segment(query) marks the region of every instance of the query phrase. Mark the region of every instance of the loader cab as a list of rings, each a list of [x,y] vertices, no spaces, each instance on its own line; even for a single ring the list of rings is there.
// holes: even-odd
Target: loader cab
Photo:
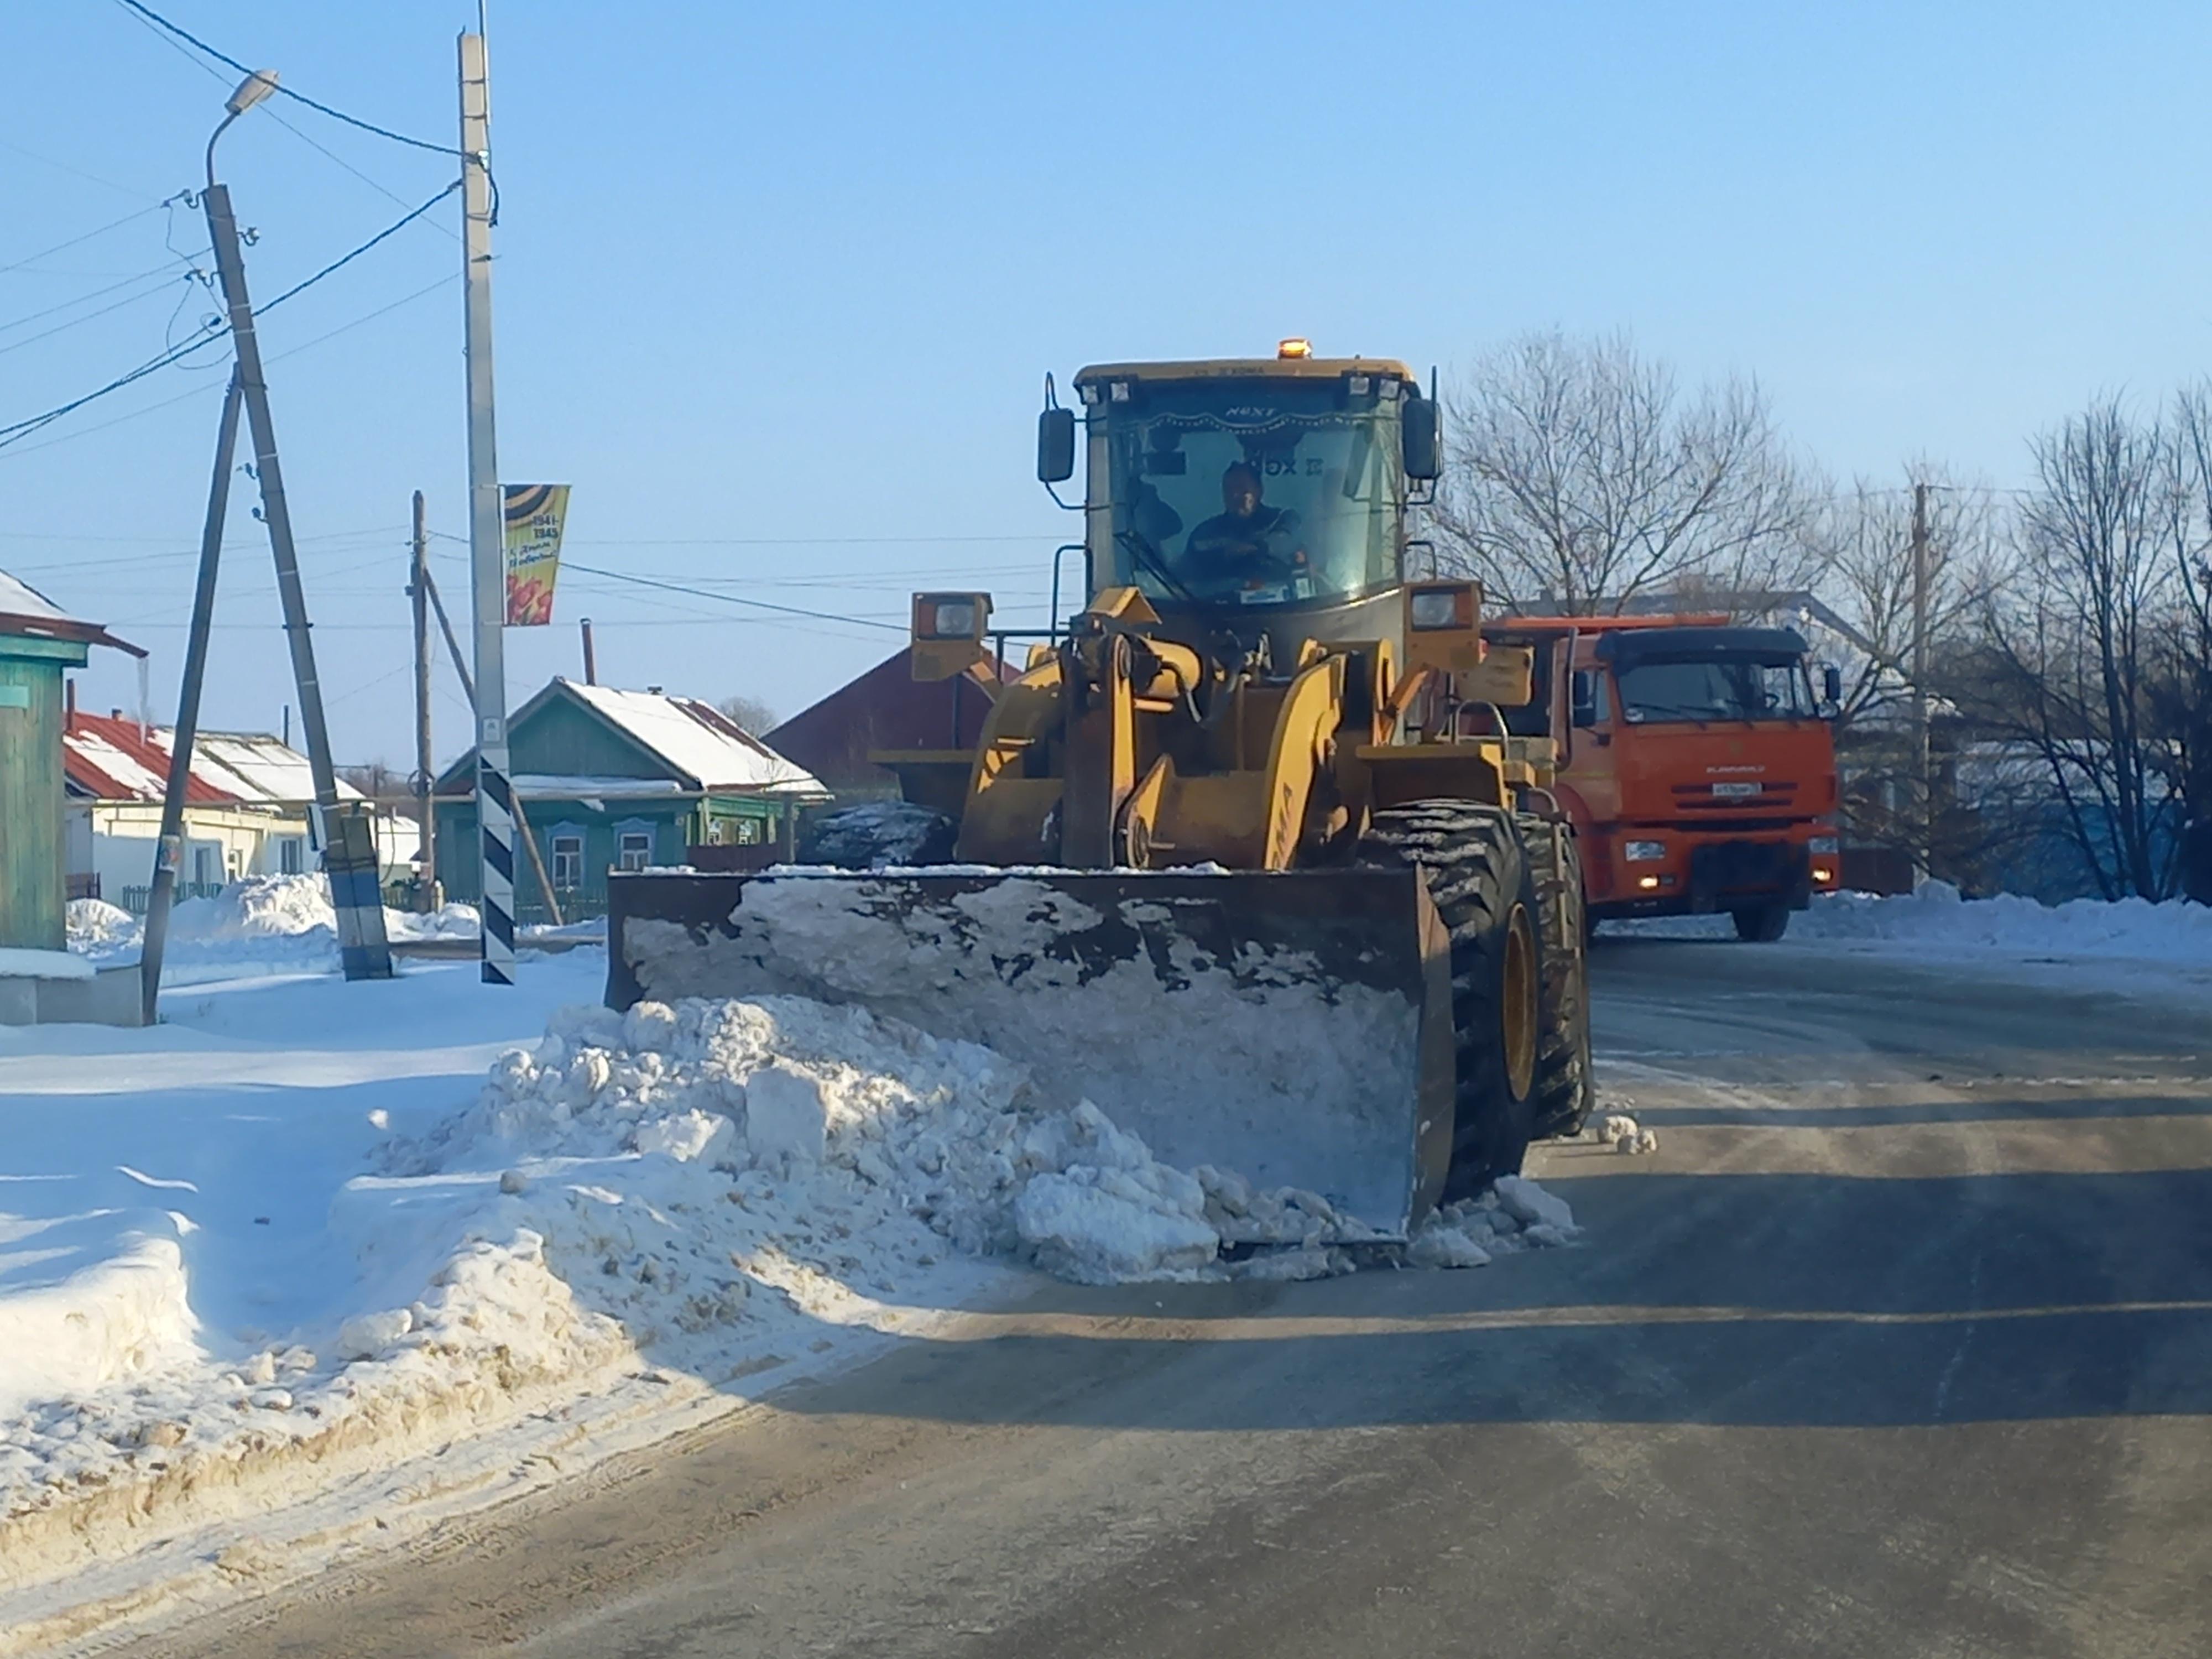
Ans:
[[[1404,364],[1383,360],[1313,358],[1288,341],[1278,359],[1093,366],[1076,377],[1086,458],[1085,548],[1091,587],[1136,586],[1171,627],[1180,623],[1254,641],[1263,634],[1277,664],[1293,662],[1305,641],[1396,640],[1401,634],[1407,509],[1414,490],[1435,475],[1436,423],[1418,383]]]

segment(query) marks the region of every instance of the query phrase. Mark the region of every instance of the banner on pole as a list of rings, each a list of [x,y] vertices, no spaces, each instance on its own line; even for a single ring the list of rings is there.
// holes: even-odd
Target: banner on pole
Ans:
[[[554,596],[570,486],[564,484],[502,485],[506,591],[506,623],[509,626],[543,626],[551,623]]]

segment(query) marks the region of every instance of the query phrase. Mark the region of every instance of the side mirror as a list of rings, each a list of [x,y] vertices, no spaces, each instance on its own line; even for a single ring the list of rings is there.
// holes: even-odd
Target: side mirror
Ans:
[[[1583,670],[1573,672],[1571,684],[1571,725],[1578,728],[1589,728],[1596,726],[1598,715],[1594,678],[1589,671]]]
[[[1442,469],[1440,416],[1436,399],[1412,394],[1404,400],[1401,416],[1403,469],[1407,479],[1419,482],[1434,481],[1440,476]]]
[[[1825,701],[1829,704],[1839,708],[1843,700],[1843,682],[1841,671],[1838,664],[1829,663],[1821,665],[1822,684]]]
[[[1055,407],[1043,410],[1039,416],[1037,448],[1037,477],[1040,482],[1049,484],[1066,481],[1073,475],[1076,447],[1076,417],[1073,408]]]

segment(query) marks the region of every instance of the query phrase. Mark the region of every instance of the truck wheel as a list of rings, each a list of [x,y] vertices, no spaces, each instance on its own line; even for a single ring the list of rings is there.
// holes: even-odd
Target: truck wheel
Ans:
[[[1359,849],[1360,862],[1389,867],[1414,865],[1426,872],[1431,896],[1449,938],[1455,1068],[1453,1157],[1443,1197],[1445,1202],[1479,1193],[1498,1175],[1518,1173],[1534,1131],[1540,1025],[1542,937],[1535,884],[1512,814],[1501,808],[1463,800],[1431,800],[1376,812]]]
[[[1775,942],[1782,939],[1786,932],[1790,914],[1788,906],[1779,902],[1735,908],[1731,914],[1738,939],[1751,942]]]
[[[1543,961],[1540,1038],[1535,1083],[1534,1136],[1539,1139],[1568,1137],[1578,1133],[1595,1106],[1595,1091],[1589,1026],[1589,998],[1585,948],[1589,930],[1579,853],[1571,830],[1542,819],[1522,819],[1522,837],[1530,864],[1540,908]]]
[[[799,861],[853,870],[939,864],[951,860],[958,830],[955,820],[930,808],[897,799],[865,803],[824,814],[810,825],[799,848]]]

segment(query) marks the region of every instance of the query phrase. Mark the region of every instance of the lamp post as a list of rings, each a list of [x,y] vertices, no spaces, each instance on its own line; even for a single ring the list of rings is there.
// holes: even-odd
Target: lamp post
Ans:
[[[349,979],[390,977],[392,970],[383,919],[380,866],[372,823],[358,813],[341,811],[311,635],[237,226],[227,190],[214,176],[215,145],[235,119],[277,90],[276,73],[260,70],[246,76],[226,102],[226,115],[211,134],[207,150],[207,185],[203,199],[235,353],[234,379],[247,416],[265,525],[268,530],[315,794],[312,825],[332,891],[343,969]]]

